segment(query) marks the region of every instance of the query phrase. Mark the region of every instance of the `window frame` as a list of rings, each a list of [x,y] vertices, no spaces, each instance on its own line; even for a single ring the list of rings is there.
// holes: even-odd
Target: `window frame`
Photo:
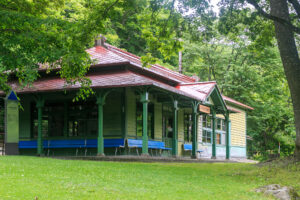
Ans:
[[[215,128],[216,127],[215,131],[216,135],[216,145],[220,146],[224,146],[226,145],[225,141],[222,140],[224,134],[226,136],[226,124],[224,119],[222,118],[216,118],[215,122],[216,124]],[[209,115],[203,115],[202,120],[202,142],[203,144],[207,144],[212,145],[212,120],[208,123],[210,123],[210,127],[204,126],[207,125],[207,118],[208,116],[211,120],[211,116]],[[211,138],[210,137],[210,142],[207,142],[207,132],[210,132]],[[220,129],[218,129],[218,122],[220,122]],[[220,136],[219,141],[217,138],[218,133]],[[206,135],[204,137],[204,130],[206,133]],[[223,130],[224,128],[225,130]],[[204,140],[205,137],[205,141]]]

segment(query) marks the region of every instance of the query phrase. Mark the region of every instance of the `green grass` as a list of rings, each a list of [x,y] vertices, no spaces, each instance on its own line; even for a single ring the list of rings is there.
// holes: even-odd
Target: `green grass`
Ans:
[[[272,183],[278,183],[284,185],[294,186],[299,193],[300,187],[300,171],[297,171],[296,166],[290,167],[289,170],[282,168],[259,167],[248,164],[216,163],[212,164],[204,163],[136,163],[112,162],[105,162],[66,160],[59,160],[48,158],[13,156],[2,156],[0,159],[0,200],[15,200],[13,199],[31,200],[38,196],[38,200],[46,199],[56,200],[79,199],[87,199],[91,200],[98,199],[223,199],[273,199],[254,192],[257,187]]]

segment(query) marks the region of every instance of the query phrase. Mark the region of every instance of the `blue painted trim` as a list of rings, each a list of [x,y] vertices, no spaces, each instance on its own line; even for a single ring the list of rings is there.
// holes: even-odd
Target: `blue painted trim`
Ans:
[[[6,99],[8,100],[17,101],[18,101],[18,99],[14,91],[11,90],[9,94],[8,94]]]

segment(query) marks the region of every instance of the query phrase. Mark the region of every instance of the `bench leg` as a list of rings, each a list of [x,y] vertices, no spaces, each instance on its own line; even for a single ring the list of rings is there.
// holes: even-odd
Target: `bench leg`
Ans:
[[[78,147],[76,150],[76,158],[78,154]]]
[[[87,154],[87,148],[85,148],[85,157]]]
[[[115,156],[116,156],[118,148],[117,146],[115,149]]]
[[[47,151],[47,155],[49,158],[50,151],[49,147]]]
[[[136,149],[138,157],[139,156],[138,149],[137,147]]]

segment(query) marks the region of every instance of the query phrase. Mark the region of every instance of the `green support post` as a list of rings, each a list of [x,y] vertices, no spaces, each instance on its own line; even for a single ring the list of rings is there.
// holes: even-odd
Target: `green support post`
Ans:
[[[192,153],[191,158],[196,159],[197,157],[197,148],[198,144],[197,139],[197,127],[198,123],[196,122],[198,122],[197,117],[198,103],[196,102],[193,103],[192,112],[193,110],[192,117]]]
[[[143,130],[142,141],[142,155],[144,156],[148,156],[148,131],[148,111],[149,95],[148,91],[144,91],[141,95],[141,101],[143,105],[143,117],[142,119],[143,123],[142,132]]]
[[[64,136],[67,137],[68,135],[68,105],[66,101],[64,104]]]
[[[216,113],[214,109],[212,109],[212,159],[216,159],[216,133],[215,129],[216,123]]]
[[[98,106],[98,129],[97,150],[97,156],[105,156],[104,151],[104,145],[103,128],[103,107],[105,103],[105,97],[107,96],[102,93],[99,93],[97,96],[97,102],[96,102]]]
[[[230,125],[229,112],[227,112],[225,116],[226,128],[226,159],[230,159]]]
[[[42,133],[42,110],[44,106],[44,99],[41,97],[40,96],[37,100],[36,106],[38,110],[38,130],[37,147],[37,155],[40,156],[43,154],[43,150]]]
[[[178,155],[178,133],[177,135],[178,129],[177,125],[178,123],[178,102],[179,101],[175,100],[173,102],[173,129],[172,148],[172,153],[173,157],[177,157]]]

